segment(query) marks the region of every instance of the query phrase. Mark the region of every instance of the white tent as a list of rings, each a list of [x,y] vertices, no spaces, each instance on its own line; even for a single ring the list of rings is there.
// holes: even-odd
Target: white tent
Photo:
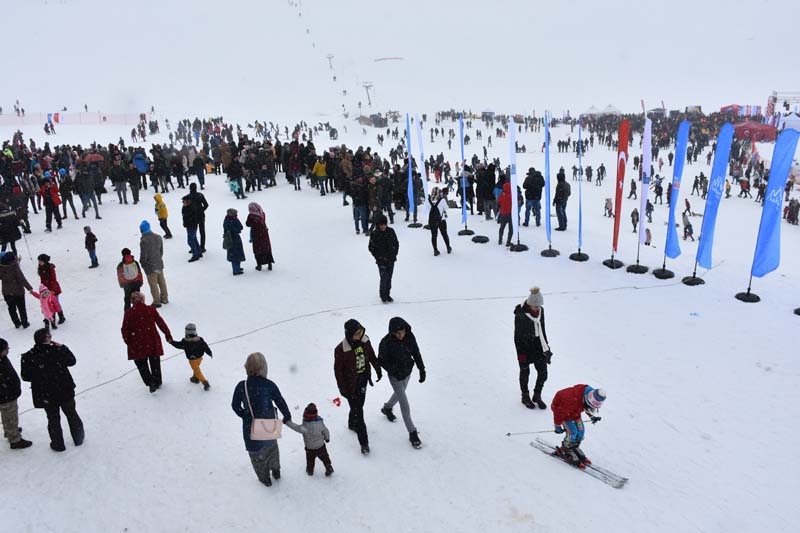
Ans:
[[[590,108],[583,112],[582,115],[587,116],[593,116],[601,114],[600,110],[593,105]]]
[[[780,131],[784,129],[794,129],[800,131],[800,114],[796,113],[784,113],[780,118],[778,129]]]
[[[613,106],[613,105],[609,104],[602,112],[601,114],[612,115],[622,115],[622,111]]]

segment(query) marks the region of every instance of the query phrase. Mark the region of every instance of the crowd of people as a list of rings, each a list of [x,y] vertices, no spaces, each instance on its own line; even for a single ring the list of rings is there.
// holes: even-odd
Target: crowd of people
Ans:
[[[381,147],[386,137],[397,141],[385,159],[369,147],[337,145],[319,152],[313,140],[330,131],[330,124],[285,126],[256,122],[254,139],[221,118],[180,120],[167,145],[154,144],[149,148],[126,146],[123,139],[105,146],[37,146],[32,139],[26,145],[20,132],[4,144],[0,157],[0,240],[4,254],[0,260],[0,280],[12,323],[17,329],[30,327],[25,301],[26,292],[40,301],[44,326],[34,334],[34,347],[22,357],[22,379],[33,383],[34,406],[46,409],[52,450],[64,451],[59,412],[66,416],[75,446],[84,442],[83,424],[75,409],[74,385],[68,369],[77,362],[68,348],[52,340],[52,332],[67,320],[59,301],[61,290],[51,258],[44,252],[38,256],[39,291],[35,291],[20,268],[17,242],[32,230],[28,211],[44,211],[45,232],[61,229],[71,214],[78,221],[93,213],[98,222],[108,181],[121,205],[141,202],[141,190],[153,189],[154,212],[164,236],[157,235],[147,220],[141,221],[138,261],[130,248],[123,248],[115,271],[123,294],[122,338],[145,386],[154,394],[161,386],[162,334],[169,344],[184,351],[191,369],[190,381],[211,388],[200,367],[205,355],[214,356],[193,322],[186,325],[183,340],[176,341],[157,308],[170,303],[163,262],[163,239],[173,238],[164,196],[183,188],[181,217],[193,263],[206,253],[205,213],[209,205],[203,193],[206,173],[223,174],[236,200],[276,186],[280,172],[297,192],[309,187],[322,196],[341,194],[342,206],[351,206],[355,234],[365,235],[379,271],[379,298],[391,304],[392,276],[400,245],[392,227],[398,211],[405,211],[405,222],[417,223],[419,208],[426,202],[433,255],[439,256],[438,238],[441,234],[448,255],[453,251],[447,230],[447,209],[459,205],[447,197],[452,191],[469,213],[498,222],[498,244],[510,246],[512,215],[541,226],[544,175],[531,166],[517,190],[512,192],[508,166],[488,157],[489,135],[481,157],[450,163],[442,152],[420,163],[411,157],[411,170],[404,136],[395,128],[379,134]],[[419,347],[408,322],[395,316],[375,352],[362,324],[352,318],[344,324],[345,337],[334,349],[335,381],[350,410],[348,428],[355,432],[363,455],[371,451],[363,411],[367,388],[387,374],[393,392],[380,410],[391,423],[397,420],[392,408],[398,404],[412,446],[422,446],[406,393],[413,367],[418,368],[420,384],[427,378]],[[331,435],[314,403],[307,404],[301,424],[295,424],[277,385],[268,379],[264,354],[255,352],[245,362],[247,378],[236,387],[231,406],[242,422],[245,446],[258,479],[267,486],[281,475],[274,423],[266,439],[255,435],[255,420],[279,420],[304,436],[308,475],[313,475],[316,458],[324,464],[326,477],[334,472],[326,445]],[[522,404],[529,409],[547,409],[542,393],[553,355],[547,337],[542,293],[537,287],[513,312]],[[222,224],[222,244],[234,276],[243,275],[246,256],[242,232],[248,227],[256,271],[275,264],[264,210],[258,202],[249,201],[244,225],[236,208],[228,208]],[[579,415],[584,409],[594,416],[605,397],[604,391],[579,384],[568,400],[581,399],[566,415],[557,393],[552,406],[557,433],[567,432],[559,453],[576,466],[589,464],[579,447],[584,434]],[[583,154],[597,146],[615,150],[619,116],[582,117],[589,136],[579,142],[572,137],[577,120],[565,119],[571,134],[557,142],[558,150]],[[30,446],[17,429],[18,378],[7,357],[9,344],[0,338],[0,378],[11,384],[0,400],[5,435],[14,450]],[[770,174],[746,142],[734,142],[729,175],[741,188],[740,197],[748,195],[751,177],[761,190]],[[680,115],[654,121],[652,158],[661,173],[664,149],[672,167],[674,138]],[[727,117],[711,116],[692,135],[686,160],[691,164],[705,151],[709,160],[715,149],[714,134]],[[483,117],[479,124],[499,138],[511,129],[542,131],[544,118]],[[557,172],[553,203],[560,232],[567,229],[566,207],[571,190],[563,166]],[[588,179],[600,187],[607,172],[602,164],[597,168],[573,166],[573,180]],[[441,121],[453,117],[453,112],[436,113],[430,135],[453,141],[455,130],[446,131]],[[97,238],[88,224],[83,231],[91,268],[98,268]],[[796,225],[798,207],[787,184],[785,218]],[[654,204],[663,203],[662,177],[655,175],[655,203],[649,203],[645,215],[651,220]],[[694,181],[692,194],[706,194],[708,180],[701,171]],[[693,238],[687,198],[687,211],[683,212],[684,238]],[[538,372],[532,394],[529,388],[530,364]],[[476,140],[483,142],[483,131],[467,120]],[[644,126],[640,116],[632,116],[632,134]],[[643,169],[638,155],[632,159],[641,181]],[[150,305],[141,290],[146,277],[150,291]],[[635,233],[640,216],[636,208],[631,216]],[[633,178],[629,198],[636,195],[637,180]],[[79,196],[81,215],[77,213],[73,195]],[[606,199],[606,216],[616,216]]]

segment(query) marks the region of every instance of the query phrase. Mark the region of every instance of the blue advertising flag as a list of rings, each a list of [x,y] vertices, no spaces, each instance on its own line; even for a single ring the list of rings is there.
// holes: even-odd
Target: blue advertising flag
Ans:
[[[685,120],[679,126],[676,141],[673,175],[671,191],[669,202],[669,215],[665,251],[666,255],[672,259],[677,258],[681,253],[678,234],[675,224],[675,211],[677,206],[682,175],[685,162],[691,123]]]
[[[517,182],[516,161],[516,125],[512,117],[509,132],[510,161],[509,174],[509,180],[512,198],[512,206],[518,207],[516,190],[518,186]],[[511,237],[509,240],[519,239],[519,216],[514,216],[512,211]],[[517,213],[519,213],[519,209],[516,209]]]
[[[409,204],[409,213],[416,213],[416,203],[414,195],[413,180],[413,170],[411,148],[410,120],[408,114],[406,114],[406,145],[408,157],[408,184],[407,191]]]
[[[418,137],[418,141],[420,162],[420,172],[424,171],[425,167],[425,158],[423,145],[423,141],[420,117],[417,114],[416,119],[416,133]],[[422,181],[424,193],[424,198],[428,198],[429,195],[428,190],[428,176],[427,172],[423,177]],[[429,205],[426,199],[423,204],[426,206],[424,211],[426,214],[429,210]]]
[[[797,130],[787,129],[782,132],[778,138],[774,150],[768,183],[764,198],[761,218],[751,274],[756,277],[762,277],[777,268],[780,262],[780,235],[781,211],[783,206],[784,190],[789,174],[800,134]]]
[[[582,155],[583,150],[582,139],[582,114],[578,119],[579,132],[578,133],[578,151],[579,175],[580,179],[578,185],[579,189],[578,202],[579,209],[578,218],[578,248],[582,248],[582,184],[583,178]]]
[[[461,164],[461,188],[462,194],[461,198],[462,208],[462,218],[461,223],[466,225],[467,221],[466,192],[467,185],[465,173],[464,138],[464,128],[463,115],[459,113],[459,134],[460,142]]]
[[[545,112],[545,219],[546,237],[549,244],[551,244],[551,223],[550,210],[551,206],[550,197],[550,139],[549,126],[550,116],[549,112]]]
[[[722,126],[718,137],[714,160],[711,171],[710,179],[696,259],[699,265],[708,270],[712,267],[712,252],[716,220],[719,206],[723,194],[725,178],[727,174],[728,164],[732,141],[734,132],[734,128],[729,122]]]
[[[648,117],[645,121],[643,136],[642,175],[642,179],[640,203],[639,212],[640,214],[638,226],[639,238],[639,243],[643,245],[646,241],[645,223],[646,217],[646,208],[651,179],[652,153],[652,121]]]

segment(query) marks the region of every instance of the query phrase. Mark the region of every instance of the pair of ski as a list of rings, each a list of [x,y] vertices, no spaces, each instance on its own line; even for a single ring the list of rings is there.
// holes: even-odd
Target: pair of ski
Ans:
[[[551,456],[558,459],[595,478],[615,488],[621,488],[627,483],[628,478],[620,476],[606,469],[597,466],[593,464],[586,464],[583,468],[579,468],[571,463],[561,456],[556,454],[556,448],[550,444],[538,438],[531,442],[530,445]]]

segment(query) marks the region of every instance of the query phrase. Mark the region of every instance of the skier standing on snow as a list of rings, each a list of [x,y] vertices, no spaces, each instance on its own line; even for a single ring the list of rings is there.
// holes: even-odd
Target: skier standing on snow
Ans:
[[[540,291],[539,287],[533,287],[525,302],[516,306],[514,310],[515,322],[514,339],[520,371],[519,378],[522,404],[531,409],[539,408],[546,410],[547,406],[541,397],[542,388],[548,377],[547,367],[551,362],[552,354],[547,339],[543,306],[543,296]],[[532,399],[529,395],[530,364],[534,364],[537,374]]]
[[[605,390],[601,389],[596,389],[584,384],[579,384],[558,391],[553,399],[551,407],[554,417],[555,433],[565,435],[561,446],[556,448],[556,454],[575,466],[579,466],[592,463],[579,448],[584,436],[584,426],[581,417],[584,412],[589,416],[593,425],[602,419],[596,415],[606,398]]]
[[[426,376],[425,368],[417,342],[409,324],[403,319],[399,317],[393,317],[389,323],[388,334],[380,341],[378,360],[381,367],[385,370],[394,393],[383,406],[381,411],[391,423],[397,419],[392,410],[393,406],[399,402],[404,423],[409,434],[409,440],[414,448],[420,448],[421,444],[416,427],[411,419],[409,402],[406,394],[406,390],[414,365],[419,369],[419,382],[424,383]]]

